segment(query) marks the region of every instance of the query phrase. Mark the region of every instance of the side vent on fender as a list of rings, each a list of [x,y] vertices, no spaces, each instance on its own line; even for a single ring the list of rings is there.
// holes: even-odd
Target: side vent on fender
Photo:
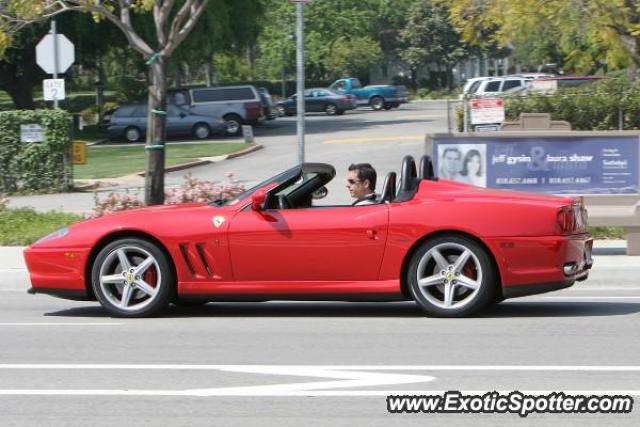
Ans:
[[[183,243],[179,245],[181,253],[186,264],[192,276],[195,276],[195,270],[189,256],[188,245],[187,243]]]
[[[197,242],[196,247],[200,260],[202,264],[206,270],[209,277],[213,277],[213,274],[211,269],[206,259],[203,248],[205,244],[203,243],[198,243]]]

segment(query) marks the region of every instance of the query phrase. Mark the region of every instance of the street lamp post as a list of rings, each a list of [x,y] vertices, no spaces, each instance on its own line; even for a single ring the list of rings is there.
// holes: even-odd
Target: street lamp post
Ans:
[[[297,130],[298,152],[298,162],[303,163],[305,159],[305,125],[304,116],[305,112],[304,93],[304,15],[304,5],[312,2],[312,0],[290,0],[296,3],[296,39],[297,43],[296,52],[297,84]]]

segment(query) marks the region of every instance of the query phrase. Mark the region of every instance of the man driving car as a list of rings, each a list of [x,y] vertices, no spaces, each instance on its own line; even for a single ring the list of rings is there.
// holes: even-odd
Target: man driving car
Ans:
[[[376,203],[376,197],[375,190],[377,175],[375,169],[368,163],[361,163],[357,164],[351,164],[348,169],[347,182],[347,188],[349,191],[351,196],[357,200],[351,206],[371,205]]]

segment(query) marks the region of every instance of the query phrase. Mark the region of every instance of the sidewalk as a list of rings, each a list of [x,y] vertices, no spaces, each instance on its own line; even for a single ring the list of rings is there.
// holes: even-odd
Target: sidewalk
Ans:
[[[4,289],[12,289],[21,288],[26,290],[29,286],[29,279],[22,253],[25,247],[0,247],[0,292]],[[594,243],[594,256],[595,260],[594,267],[606,269],[613,268],[618,269],[631,268],[633,267],[640,268],[640,257],[626,256],[626,241],[622,240],[596,240]]]

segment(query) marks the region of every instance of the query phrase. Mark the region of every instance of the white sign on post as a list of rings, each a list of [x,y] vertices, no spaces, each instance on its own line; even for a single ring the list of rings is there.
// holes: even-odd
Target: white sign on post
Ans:
[[[50,101],[61,100],[65,99],[65,79],[44,79],[43,82],[43,97],[45,101]]]
[[[471,125],[492,124],[498,124],[504,122],[505,118],[504,104],[504,100],[499,98],[488,98],[484,99],[471,99]]]
[[[74,45],[67,37],[62,34],[56,34],[58,58],[57,71],[54,50],[54,34],[46,34],[41,40],[36,47],[36,60],[38,65],[48,74],[64,74],[70,66],[74,63],[75,59]]]
[[[42,126],[38,124],[27,124],[25,125],[20,125],[20,138],[21,142],[31,143],[34,142],[40,142],[44,141],[44,131]]]

